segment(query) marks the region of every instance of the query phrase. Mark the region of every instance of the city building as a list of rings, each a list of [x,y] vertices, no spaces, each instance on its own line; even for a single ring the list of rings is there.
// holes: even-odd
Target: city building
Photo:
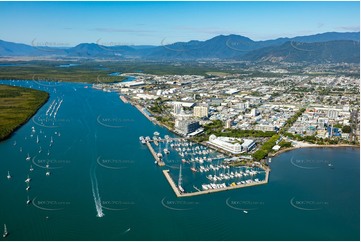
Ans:
[[[204,106],[206,105],[202,106],[195,106],[193,109],[193,116],[201,118],[204,117],[208,117],[208,114],[209,110],[208,106]]]
[[[229,152],[233,154],[239,154],[244,152],[248,152],[254,148],[256,144],[253,140],[249,139],[244,139],[229,137],[218,137],[213,134],[211,135],[210,135],[208,143],[216,147],[224,150]]]
[[[175,122],[175,130],[179,133],[183,135],[187,135],[187,134],[195,132],[196,130],[200,128],[200,126],[199,121],[183,119],[176,119]]]

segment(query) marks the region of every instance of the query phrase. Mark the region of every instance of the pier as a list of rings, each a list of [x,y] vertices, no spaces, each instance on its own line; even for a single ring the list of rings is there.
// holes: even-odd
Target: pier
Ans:
[[[188,197],[202,195],[207,194],[224,191],[254,186],[259,185],[267,184],[269,179],[270,168],[265,170],[266,173],[265,180],[259,181],[260,182],[255,182],[243,184],[233,186],[229,186],[224,188],[213,189],[187,193],[186,192],[182,193],[180,191],[174,182],[169,173],[169,170],[164,170],[162,171],[165,177],[169,183],[175,193],[177,197]]]
[[[156,153],[150,143],[151,142],[146,141],[146,144],[151,153],[156,161],[159,167],[160,166],[164,166],[165,164],[160,157],[158,157]]]

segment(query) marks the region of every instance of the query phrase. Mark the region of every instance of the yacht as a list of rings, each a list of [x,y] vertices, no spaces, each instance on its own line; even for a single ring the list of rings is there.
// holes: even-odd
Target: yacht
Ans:
[[[4,224],[4,228],[3,237],[4,238],[8,236],[8,232],[7,229],[6,224]]]
[[[31,177],[30,179],[29,174],[27,178],[25,181],[27,183],[29,183],[31,181]]]

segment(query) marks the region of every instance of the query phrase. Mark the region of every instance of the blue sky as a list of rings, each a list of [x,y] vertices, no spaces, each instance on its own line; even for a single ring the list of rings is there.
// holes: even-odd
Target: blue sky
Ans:
[[[334,31],[341,32],[347,32],[360,31],[360,7],[359,2],[0,2],[0,39],[28,44],[69,47],[81,43],[96,43],[106,45],[142,45],[146,44],[157,45],[172,43],[178,41],[205,40],[221,34],[237,34],[246,36],[254,40],[274,39],[280,37],[289,37]]]

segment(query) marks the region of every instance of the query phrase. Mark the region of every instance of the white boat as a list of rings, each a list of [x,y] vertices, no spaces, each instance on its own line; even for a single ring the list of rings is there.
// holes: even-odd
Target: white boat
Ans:
[[[165,154],[169,154],[171,152],[166,148],[163,150]]]
[[[29,171],[32,172],[34,170],[31,164]]]
[[[27,178],[25,181],[27,183],[29,183],[31,181],[31,177],[30,179],[29,174]]]
[[[37,139],[36,142],[39,143],[39,137],[37,135]]]
[[[11,176],[9,171],[8,170],[7,179],[11,179]]]
[[[29,191],[30,190],[30,186],[29,185],[26,187],[26,191]]]
[[[160,133],[156,131],[154,133],[155,136],[159,136]]]
[[[50,176],[50,171],[47,171],[46,174],[46,176]]]
[[[29,161],[31,158],[28,152],[26,159],[26,161]]]
[[[28,195],[26,203],[27,205],[31,203],[31,199],[30,201],[29,197]]]
[[[243,212],[247,214],[248,212],[249,211],[243,210]]]
[[[4,228],[3,237],[4,238],[8,236],[8,232],[7,229],[6,224],[4,224]]]

